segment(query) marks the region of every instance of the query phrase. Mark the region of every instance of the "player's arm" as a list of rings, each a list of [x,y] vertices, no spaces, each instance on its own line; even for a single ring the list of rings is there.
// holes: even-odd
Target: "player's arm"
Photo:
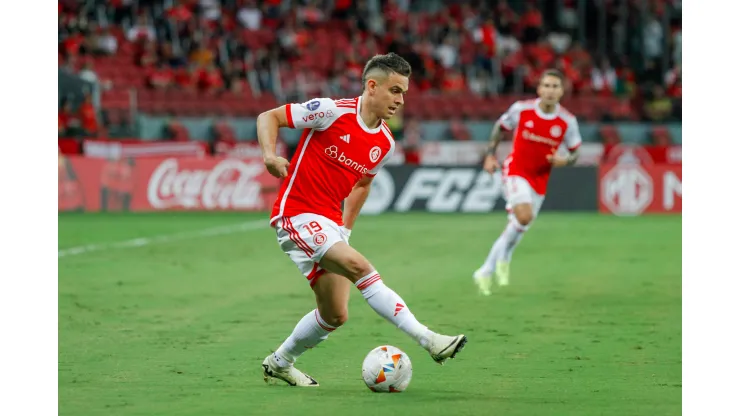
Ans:
[[[502,126],[500,121],[496,121],[490,135],[486,154],[496,156],[497,149],[504,136]]]
[[[357,183],[344,201],[343,218],[344,225],[347,230],[351,230],[361,210],[361,209],[368,197],[371,187],[373,176],[365,176]]]
[[[577,161],[579,156],[579,150],[577,147],[576,149],[570,150],[567,156],[555,155],[548,155],[547,157],[553,167],[559,167],[570,166],[574,165]]]
[[[483,169],[492,174],[501,167],[496,157],[496,154],[498,147],[504,136],[504,129],[503,129],[500,121],[496,121],[489,137],[489,141],[484,162]]]
[[[269,172],[274,176],[280,178],[286,177],[289,163],[285,158],[279,157],[276,153],[276,145],[278,134],[278,129],[282,127],[290,127],[287,115],[286,105],[284,105],[261,113],[258,117],[256,123],[258,140],[265,165]]]
[[[279,178],[287,176],[289,162],[276,154],[276,146],[278,129],[282,127],[297,129],[326,129],[334,119],[333,115],[336,110],[334,102],[331,98],[316,98],[303,103],[290,103],[261,113],[257,119],[257,131],[258,139],[266,167],[271,174]]]
[[[577,161],[580,155],[579,151],[579,147],[569,152],[569,154],[566,159],[566,165],[570,166],[574,165]]]
[[[494,173],[500,166],[496,157],[496,153],[499,145],[503,139],[504,135],[504,131],[511,131],[518,121],[520,106],[518,102],[516,102],[496,121],[489,137],[489,141],[484,162],[484,170],[490,173]]]
[[[391,139],[391,148],[377,165],[366,173],[365,176],[358,181],[344,202],[343,219],[345,231],[349,235],[360,212],[370,192],[373,178],[378,174],[383,166],[387,164],[392,157],[395,151],[395,142]]]

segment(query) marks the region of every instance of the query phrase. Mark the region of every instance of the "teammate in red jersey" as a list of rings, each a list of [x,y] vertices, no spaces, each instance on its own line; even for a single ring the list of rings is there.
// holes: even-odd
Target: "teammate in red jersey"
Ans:
[[[509,281],[509,267],[514,250],[538,213],[544,200],[551,168],[573,165],[578,157],[578,149],[582,141],[576,118],[559,104],[563,91],[564,76],[557,70],[548,70],[542,75],[537,89],[538,99],[516,102],[499,119],[494,125],[487,154],[484,163],[484,169],[492,174],[500,167],[495,155],[502,136],[502,130],[514,131],[512,152],[505,161],[502,169],[504,190],[510,222],[493,245],[485,262],[472,276],[484,295],[490,295],[494,272],[498,285],[507,285]],[[563,142],[569,151],[568,157],[556,153]]]
[[[440,364],[455,356],[467,342],[465,335],[449,336],[437,334],[418,322],[403,299],[386,285],[370,262],[348,243],[352,227],[368,195],[373,177],[392,156],[395,145],[392,135],[384,120],[390,119],[403,104],[411,72],[410,64],[398,55],[392,54],[374,56],[366,63],[362,78],[364,89],[361,97],[336,100],[325,98],[312,99],[302,104],[289,104],[261,113],[257,120],[258,137],[267,169],[272,175],[284,179],[271,215],[270,224],[275,228],[279,245],[304,275],[315,294],[317,308],[307,313],[298,323],[292,333],[273,354],[267,355],[262,365],[265,382],[281,380],[293,386],[319,386],[317,381],[293,366],[299,356],[325,339],[347,320],[350,291],[353,284],[376,312],[415,340]],[[275,144],[279,127],[303,128],[303,134],[295,154],[290,162],[275,155]]]

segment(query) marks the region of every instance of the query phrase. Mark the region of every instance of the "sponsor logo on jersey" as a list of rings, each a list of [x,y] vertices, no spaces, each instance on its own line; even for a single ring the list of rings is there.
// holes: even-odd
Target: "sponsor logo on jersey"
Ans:
[[[312,121],[326,117],[329,118],[329,117],[333,117],[333,113],[330,111],[325,112],[321,111],[322,112],[311,113],[303,117],[302,118],[304,122]]]
[[[340,163],[349,167],[354,170],[363,174],[367,174],[369,170],[366,166],[355,161],[345,155],[344,152],[340,152],[336,145],[332,145],[325,149],[325,154],[331,158],[336,160]]]
[[[526,140],[534,141],[537,142],[547,144],[551,146],[556,147],[560,145],[560,142],[546,137],[540,136],[526,129],[522,131],[522,137]]]

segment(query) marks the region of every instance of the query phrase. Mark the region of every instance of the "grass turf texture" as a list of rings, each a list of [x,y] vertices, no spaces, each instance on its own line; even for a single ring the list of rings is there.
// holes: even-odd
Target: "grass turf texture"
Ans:
[[[470,339],[464,352],[444,366],[436,366],[423,350],[372,311],[356,291],[351,294],[349,321],[325,342],[299,359],[298,367],[320,380],[319,389],[300,389],[263,383],[260,362],[290,333],[298,320],[315,306],[312,291],[287,256],[280,251],[270,227],[132,248],[106,250],[59,258],[59,415],[266,415],[270,414],[331,415],[374,415],[387,412],[406,415],[678,415],[681,411],[681,216],[621,218],[588,214],[542,214],[513,255],[511,286],[497,289],[491,297],[478,296],[471,277],[505,224],[504,214],[482,215],[391,214],[360,218],[351,243],[374,263],[387,285],[399,292],[420,321],[445,334],[465,333]],[[59,249],[94,243],[99,244],[268,219],[264,214],[190,214],[98,215],[59,215]],[[360,367],[366,352],[383,343],[397,346],[409,354],[415,369],[412,381],[405,394],[372,394],[363,384]]]

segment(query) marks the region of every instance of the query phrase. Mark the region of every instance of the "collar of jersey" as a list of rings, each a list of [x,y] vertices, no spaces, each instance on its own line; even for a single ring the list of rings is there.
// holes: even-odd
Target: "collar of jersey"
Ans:
[[[541,118],[549,120],[555,119],[557,117],[560,110],[560,103],[556,104],[555,109],[552,113],[546,113],[541,109],[539,105],[541,101],[539,98],[535,100],[535,106],[534,106],[536,114]]]
[[[360,112],[362,100],[362,96],[358,97],[356,112],[356,115],[357,121],[361,128],[365,131],[372,134],[378,133],[380,131],[383,121],[379,124],[377,128],[373,129],[369,128],[364,122],[361,117]]]

